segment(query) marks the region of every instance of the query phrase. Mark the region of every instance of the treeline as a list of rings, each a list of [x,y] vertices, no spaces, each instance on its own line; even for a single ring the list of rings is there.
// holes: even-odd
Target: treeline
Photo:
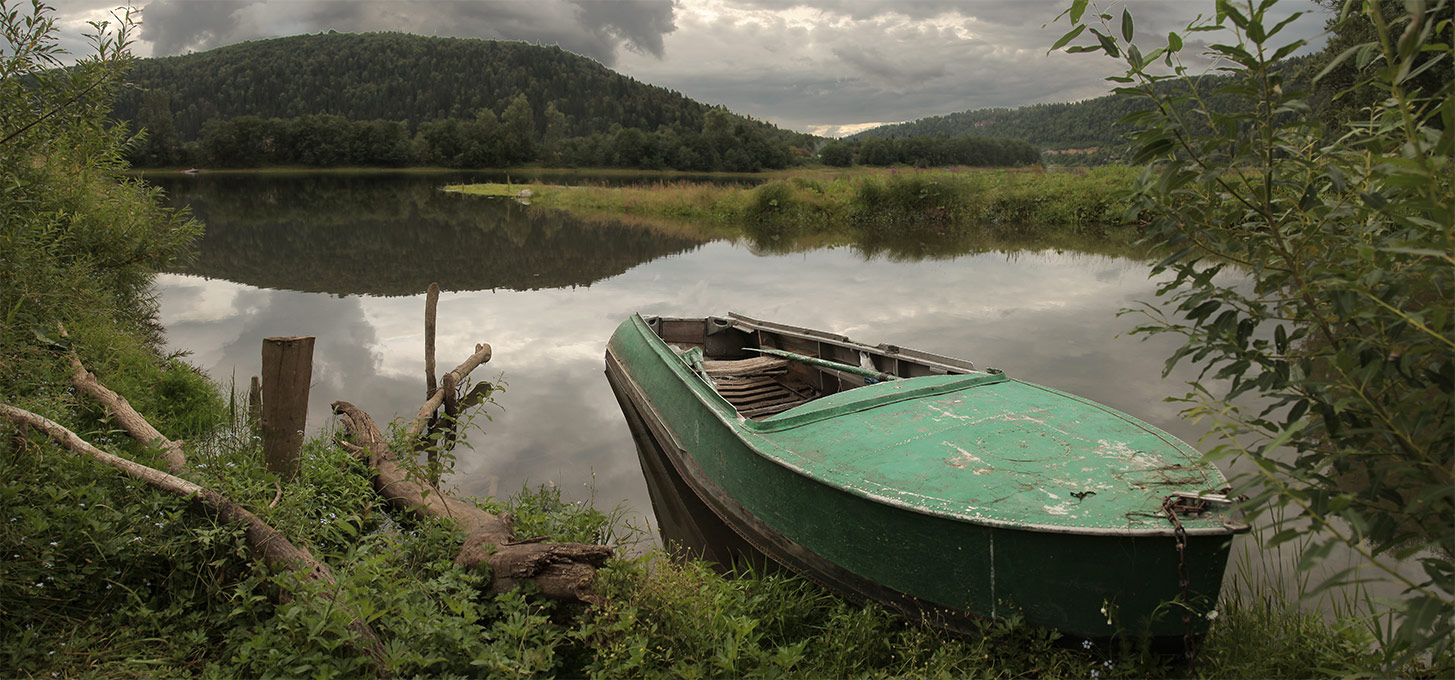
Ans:
[[[783,168],[808,154],[724,111],[708,111],[702,130],[681,132],[668,128],[649,133],[633,128],[616,127],[608,133],[566,138],[553,126],[539,134],[529,113],[529,102],[521,94],[499,117],[487,109],[471,120],[447,119],[423,122],[414,134],[400,121],[352,121],[337,115],[313,115],[290,119],[244,116],[228,120],[214,119],[203,126],[201,141],[169,149],[150,148],[150,155],[133,159],[135,166],[193,166],[239,168],[275,166],[338,167],[385,167],[430,166],[453,168],[502,168],[537,162],[553,167],[607,167],[744,172]]]
[[[149,133],[143,142],[130,150],[130,161],[144,167],[196,164],[402,165],[422,162],[453,167],[501,165],[536,160],[565,165],[591,164],[692,169],[746,169],[780,167],[793,157],[806,157],[823,140],[739,115],[618,74],[595,61],[560,49],[515,42],[429,37],[392,33],[360,34],[331,33],[254,41],[183,56],[138,60],[127,79],[134,86],[120,96],[115,117]],[[726,136],[751,147],[729,159]]]
[[[900,138],[884,138],[850,139],[831,142],[822,148],[819,155],[822,162],[830,166],[846,167],[854,164],[880,166],[901,164],[919,167],[962,165],[981,167],[1010,167],[1032,165],[1040,162],[1040,152],[1034,145],[1019,139],[980,137],[966,135],[957,137],[923,136]]]

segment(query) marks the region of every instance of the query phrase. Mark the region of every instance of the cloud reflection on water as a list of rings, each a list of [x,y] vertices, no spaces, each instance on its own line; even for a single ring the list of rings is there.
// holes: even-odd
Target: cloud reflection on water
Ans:
[[[455,481],[466,495],[504,495],[525,484],[556,483],[575,501],[593,481],[599,505],[609,507],[622,499],[637,513],[649,515],[650,506],[627,427],[602,374],[604,344],[615,327],[632,312],[693,317],[729,311],[842,333],[865,342],[888,342],[964,358],[1124,409],[1184,437],[1196,438],[1162,398],[1178,387],[1160,379],[1161,362],[1171,348],[1165,338],[1151,346],[1118,336],[1130,326],[1115,313],[1132,300],[1153,295],[1144,265],[1108,256],[1055,253],[984,254],[913,263],[864,258],[846,247],[763,257],[743,246],[718,241],[691,252],[654,260],[591,286],[523,291],[446,292],[439,303],[437,361],[441,374],[471,353],[476,342],[490,342],[495,358],[474,373],[477,380],[503,379],[509,386],[469,440],[474,450],[460,450]],[[382,421],[414,414],[423,398],[423,296],[375,297],[269,290],[213,279],[169,273],[158,281],[170,349],[190,349],[194,362],[225,383],[233,375],[241,385],[258,372],[261,339],[269,335],[317,335],[309,424],[314,430],[325,425],[331,400],[351,400]]]

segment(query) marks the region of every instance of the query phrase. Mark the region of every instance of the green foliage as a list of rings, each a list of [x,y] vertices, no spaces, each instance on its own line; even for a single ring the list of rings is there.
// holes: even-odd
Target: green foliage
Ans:
[[[1370,112],[1387,97],[1387,93],[1368,81],[1367,65],[1360,66],[1360,62],[1373,57],[1368,47],[1379,42],[1379,32],[1370,11],[1378,11],[1382,22],[1391,26],[1400,23],[1407,10],[1404,0],[1380,0],[1370,4],[1351,3],[1346,0],[1314,0],[1330,12],[1326,25],[1328,39],[1323,50],[1302,66],[1300,75],[1314,82],[1309,102],[1322,122],[1336,127],[1349,120],[1367,120]],[[1410,62],[1405,88],[1434,92],[1444,83],[1455,79],[1455,61],[1433,49],[1415,56]],[[1441,125],[1440,121],[1430,121],[1435,125]]]
[[[959,638],[909,623],[876,607],[850,604],[800,577],[783,572],[735,574],[728,579],[701,562],[672,563],[659,555],[615,564],[601,575],[600,586],[609,603],[593,612],[573,634],[596,650],[586,671],[594,677],[822,677],[973,676],[1038,677],[1071,675],[1081,664],[1076,654],[1053,646],[1055,636],[1013,623],[988,625],[977,634]]]
[[[634,543],[639,538],[625,527],[626,510],[620,505],[607,514],[595,507],[594,496],[574,502],[563,500],[561,490],[556,486],[548,484],[533,489],[525,488],[504,503],[502,508],[516,517],[515,527],[516,535],[523,538],[547,537],[556,542],[571,542],[588,544],[619,545]]]
[[[1455,562],[1455,420],[1450,396],[1455,389],[1455,322],[1451,294],[1455,279],[1455,133],[1455,84],[1448,78],[1428,84],[1415,76],[1451,60],[1452,17],[1449,2],[1413,2],[1392,21],[1378,2],[1351,5],[1373,26],[1373,41],[1349,48],[1332,62],[1355,58],[1360,88],[1374,88],[1382,98],[1363,116],[1335,130],[1322,129],[1280,63],[1303,42],[1277,43],[1279,28],[1265,23],[1271,3],[1218,1],[1212,18],[1187,30],[1221,32],[1227,39],[1206,48],[1228,76],[1220,91],[1243,102],[1233,109],[1210,109],[1197,82],[1188,80],[1185,93],[1170,96],[1157,84],[1186,76],[1178,33],[1145,54],[1111,26],[1111,15],[1098,15],[1097,44],[1069,47],[1068,51],[1104,52],[1128,63],[1119,94],[1142,99],[1146,109],[1127,118],[1138,127],[1136,161],[1150,164],[1140,183],[1136,207],[1149,222],[1151,236],[1175,249],[1154,271],[1170,275],[1158,293],[1167,303],[1137,310],[1149,319],[1137,332],[1180,334],[1187,341],[1167,362],[1200,361],[1204,371],[1183,399],[1189,416],[1210,419],[1220,440],[1210,457],[1238,456],[1254,465],[1254,477],[1240,480],[1250,513],[1276,522],[1270,545],[1302,537],[1310,542],[1299,568],[1310,569],[1339,545],[1405,589],[1389,606],[1397,625],[1376,630],[1387,671],[1427,654],[1440,673],[1455,665]],[[1336,572],[1323,587],[1368,578],[1351,569]],[[1232,266],[1253,278],[1249,288],[1217,275]],[[1418,564],[1418,577],[1398,568],[1406,560]]]
[[[213,409],[194,409],[218,404],[215,391],[181,364],[162,360],[149,345],[157,339],[150,287],[152,272],[182,260],[201,225],[158,206],[158,192],[122,175],[123,132],[107,125],[109,101],[130,61],[126,51],[132,26],[125,16],[116,30],[97,23],[91,37],[96,52],[68,69],[59,69],[54,21],[45,5],[36,5],[26,14],[6,0],[0,3],[0,19],[8,44],[0,63],[0,205],[0,392],[9,400],[36,400],[49,414],[69,424],[74,396],[66,392],[69,371],[54,342],[59,337],[58,322],[72,333],[68,344],[90,368],[136,404],[138,410],[179,437],[207,430]],[[90,416],[80,422],[95,423],[101,416],[100,406],[86,406]],[[160,384],[162,399],[151,389]]]
[[[864,224],[900,223],[926,226],[941,225],[956,221],[960,214],[974,197],[974,192],[965,190],[967,185],[948,176],[939,175],[931,177],[920,173],[892,174],[886,179],[867,177],[858,182],[851,204],[855,221]]]
[[[245,552],[240,530],[216,526],[188,510],[185,500],[159,494],[102,466],[33,440],[19,445],[9,436],[0,447],[0,625],[0,674],[9,677],[63,670],[68,676],[99,665],[112,669],[112,676],[147,671],[165,674],[197,672],[196,660],[206,657],[228,624],[223,590],[242,578]],[[150,661],[143,665],[129,657],[142,653]]]
[[[833,167],[848,167],[853,164],[854,152],[850,145],[842,141],[837,140],[827,144],[819,150],[820,160],[826,165]]]

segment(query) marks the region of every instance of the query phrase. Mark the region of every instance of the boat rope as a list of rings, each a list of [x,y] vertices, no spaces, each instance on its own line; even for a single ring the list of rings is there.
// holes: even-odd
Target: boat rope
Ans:
[[[1182,616],[1184,627],[1184,655],[1187,665],[1187,673],[1189,677],[1195,676],[1196,648],[1196,641],[1192,631],[1192,604],[1190,600],[1190,580],[1186,557],[1187,535],[1179,517],[1179,511],[1187,511],[1186,498],[1175,494],[1165,498],[1162,507],[1165,514],[1173,526],[1176,547],[1178,554],[1178,573],[1182,604]]]

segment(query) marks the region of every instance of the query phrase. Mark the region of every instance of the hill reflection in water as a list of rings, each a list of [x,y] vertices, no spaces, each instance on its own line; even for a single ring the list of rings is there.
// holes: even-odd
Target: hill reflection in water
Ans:
[[[563,214],[533,211],[513,201],[464,196],[440,191],[441,184],[460,178],[434,175],[206,175],[194,178],[147,178],[165,189],[173,205],[186,206],[207,225],[195,260],[177,272],[243,283],[261,288],[342,294],[393,296],[418,294],[437,281],[443,290],[530,290],[587,286],[658,258],[692,250],[706,241],[679,234],[665,234],[643,229],[589,223]]]

